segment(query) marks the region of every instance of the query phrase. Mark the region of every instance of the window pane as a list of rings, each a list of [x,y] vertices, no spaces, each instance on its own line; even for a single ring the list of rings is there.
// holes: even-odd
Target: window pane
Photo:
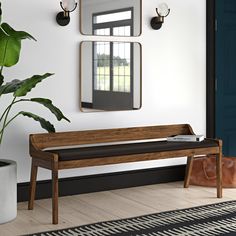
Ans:
[[[113,57],[115,57],[119,56],[119,43],[114,43],[113,46]]]
[[[131,27],[129,26],[123,26],[119,27],[114,27],[113,30],[113,35],[120,36],[131,36]]]
[[[104,77],[105,81],[105,86],[104,90],[109,91],[110,89],[110,76],[106,76]]]
[[[107,36],[105,35],[110,35],[110,28],[105,28],[103,29],[99,29],[95,30],[94,34],[96,35],[105,36],[103,35]]]
[[[118,91],[120,90],[118,88],[119,84],[119,77],[117,76],[113,76],[113,91],[117,92]]]
[[[131,81],[131,77],[129,76],[114,76],[113,79],[113,91],[116,92],[130,92],[131,84],[130,85]]]
[[[132,27],[128,26],[123,27],[125,28],[125,32],[124,36],[131,36],[131,28]]]
[[[114,27],[113,30],[113,35],[120,36],[119,33],[119,27]]]
[[[125,58],[125,43],[119,43],[118,50],[119,48],[118,55],[121,59],[123,59]]]
[[[127,64],[125,68],[125,74],[126,76],[130,76],[130,71],[131,69],[130,64],[130,60],[127,60]]]
[[[119,76],[119,84],[118,89],[121,93],[122,92],[126,89],[124,89],[125,87],[125,80],[124,76]]]
[[[110,89],[110,43],[108,42],[98,42],[94,43],[94,86],[95,90],[109,91]]]
[[[95,15],[93,19],[95,24],[109,22],[118,21],[122,20],[131,19],[132,15],[130,9],[129,11],[125,11],[114,13],[110,13],[96,16]]]
[[[131,85],[130,82],[131,84],[131,80],[130,76],[125,76],[125,92],[130,92]]]
[[[130,62],[131,48],[130,43],[122,42],[116,42],[114,43],[113,44],[113,73],[114,77],[113,84],[113,91],[122,92],[130,92],[131,90],[131,86],[130,81],[131,77],[130,74],[131,67],[130,66]]]

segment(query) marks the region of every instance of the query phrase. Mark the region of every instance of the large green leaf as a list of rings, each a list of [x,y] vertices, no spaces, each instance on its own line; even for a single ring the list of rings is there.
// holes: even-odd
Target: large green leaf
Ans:
[[[25,81],[16,80],[12,80],[14,81],[9,82],[4,85],[0,86],[0,98],[2,94],[6,94],[15,92],[20,85],[21,84]]]
[[[38,83],[52,75],[54,75],[50,73],[47,73],[43,75],[35,75],[30,78],[23,80],[14,80],[5,84],[1,86],[0,87],[0,96],[3,94],[14,93],[14,96],[17,97],[24,96],[34,88],[37,84]]]
[[[21,41],[14,38],[6,35],[0,27],[0,66],[4,66],[9,67],[15,65],[19,61],[21,46]]]
[[[52,73],[47,73],[43,75],[35,75],[30,78],[25,80],[21,83],[19,85],[15,91],[14,94],[15,97],[20,97],[24,96],[29,92],[39,83],[43,80],[53,75]]]
[[[54,127],[50,122],[39,116],[29,112],[22,111],[18,113],[20,114],[27,117],[31,118],[40,123],[41,127],[46,130],[50,133],[51,133],[55,132],[55,128]]]
[[[31,39],[36,41],[36,40],[33,36],[28,33],[24,31],[18,31],[14,30],[11,26],[6,23],[2,23],[1,26],[1,27],[5,32],[7,35],[15,38],[19,40],[27,39]]]
[[[6,23],[2,23],[0,26],[0,66],[4,66],[9,67],[15,65],[19,60],[21,48],[21,40],[27,39],[31,39],[36,40],[31,35],[26,32],[22,31],[16,31],[12,28]]]
[[[33,98],[31,99],[30,100],[30,101],[35,102],[41,104],[49,109],[56,117],[58,121],[62,120],[63,119],[68,120],[66,121],[70,122],[70,120],[64,116],[60,109],[53,105],[51,100],[43,98]]]

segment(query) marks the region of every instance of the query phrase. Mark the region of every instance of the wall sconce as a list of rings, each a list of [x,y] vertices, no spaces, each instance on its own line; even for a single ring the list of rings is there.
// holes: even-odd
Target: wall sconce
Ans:
[[[161,3],[158,7],[157,9],[156,7],[157,16],[152,18],[151,21],[151,27],[155,30],[156,30],[160,29],[162,25],[164,22],[164,18],[168,16],[170,12],[170,10],[167,4],[165,3]]]
[[[60,5],[63,10],[63,12],[59,12],[56,17],[56,19],[57,23],[61,26],[65,26],[69,24],[70,20],[70,13],[74,11],[77,7],[78,4],[77,3],[75,0],[62,0],[60,3]]]

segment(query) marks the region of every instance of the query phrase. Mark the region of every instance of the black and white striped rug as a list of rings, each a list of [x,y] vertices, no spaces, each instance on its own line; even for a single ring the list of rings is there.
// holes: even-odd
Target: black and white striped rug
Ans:
[[[186,209],[166,212],[148,215],[132,218],[98,223],[61,230],[39,233],[33,234],[30,236],[203,236],[226,235],[232,235],[236,236],[236,201],[227,202],[209,205]]]

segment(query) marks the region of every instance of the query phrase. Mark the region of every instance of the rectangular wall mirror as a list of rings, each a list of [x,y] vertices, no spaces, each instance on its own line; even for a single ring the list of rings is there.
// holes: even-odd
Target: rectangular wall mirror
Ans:
[[[141,0],[80,0],[80,21],[81,33],[86,35],[121,36],[139,36],[141,33],[141,22],[142,16],[141,17],[142,8],[142,4]]]
[[[123,42],[118,42],[96,41],[90,42],[86,41],[81,43],[80,48],[80,86],[81,90],[80,101],[81,110],[85,112],[96,111],[110,111],[133,110],[141,109],[141,46],[139,43]]]

